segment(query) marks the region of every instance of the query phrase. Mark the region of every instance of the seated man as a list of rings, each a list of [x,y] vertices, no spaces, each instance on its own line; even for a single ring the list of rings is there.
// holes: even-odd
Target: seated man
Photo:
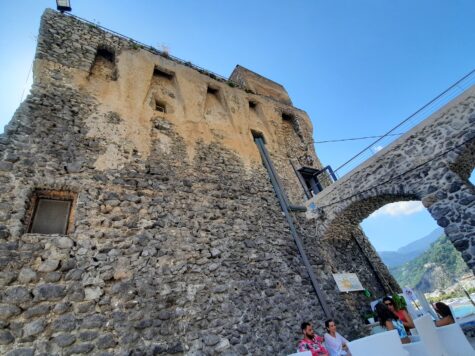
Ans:
[[[328,352],[323,345],[324,339],[314,333],[312,325],[307,322],[301,323],[301,328],[304,338],[299,342],[298,347],[298,352],[302,352],[309,351],[312,353],[312,356],[329,356]]]

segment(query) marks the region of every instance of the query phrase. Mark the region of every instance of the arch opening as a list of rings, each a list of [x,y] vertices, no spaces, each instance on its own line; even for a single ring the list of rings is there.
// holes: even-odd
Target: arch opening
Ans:
[[[361,251],[368,260],[366,267],[358,266],[351,267],[358,274],[375,275],[387,295],[408,287],[422,291],[431,300],[445,300],[455,296],[462,298],[466,296],[461,286],[472,283],[475,287],[475,277],[460,253],[441,229],[416,195],[381,195],[360,200],[348,206],[330,223],[325,234],[325,239],[335,245],[335,249],[341,249],[337,254],[341,260],[350,259],[350,252],[343,252],[346,240],[346,245],[360,245]],[[466,298],[465,302],[469,307],[470,303]]]

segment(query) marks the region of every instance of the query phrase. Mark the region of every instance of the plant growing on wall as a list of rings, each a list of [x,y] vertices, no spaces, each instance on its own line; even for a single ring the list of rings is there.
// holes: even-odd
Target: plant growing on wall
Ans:
[[[400,296],[400,295],[396,293],[392,295],[392,297],[393,301],[397,310],[405,309],[407,306],[406,302],[403,296]]]

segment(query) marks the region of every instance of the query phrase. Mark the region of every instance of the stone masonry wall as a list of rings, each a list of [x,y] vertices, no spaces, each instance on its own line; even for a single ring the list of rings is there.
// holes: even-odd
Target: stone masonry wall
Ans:
[[[250,94],[182,65],[146,51],[131,42],[73,18],[48,10],[43,16],[35,65],[35,80],[31,91],[0,138],[0,353],[8,355],[68,355],[86,353],[98,355],[146,355],[169,354],[204,355],[271,355],[292,353],[300,336],[299,326],[302,321],[312,320],[321,334],[324,315],[307,276],[252,137],[251,129],[264,134],[269,150],[291,199],[298,204],[304,196],[288,159],[311,158],[318,169],[317,155],[301,142],[311,137],[311,125],[304,112],[253,93],[252,99],[258,102],[258,112],[249,111]],[[331,272],[354,271],[375,296],[383,295],[385,286],[378,281],[365,256],[354,243],[337,244],[321,239],[314,226],[297,213],[295,217],[317,277],[343,333],[352,339],[366,333],[361,314],[368,304],[362,293],[340,294],[331,276]],[[70,235],[47,235],[27,233],[27,219],[32,210],[31,199],[36,189],[72,192],[77,195]],[[99,47],[114,52],[114,61],[100,68],[96,56]],[[283,109],[296,113],[299,129],[282,122]],[[155,111],[155,99],[166,106],[166,112]],[[156,66],[174,75],[153,74]],[[367,240],[355,230],[366,249]]]
[[[356,226],[371,213],[386,204],[397,201],[420,200],[439,226],[443,227],[447,235],[472,270],[475,268],[475,189],[468,179],[475,166],[475,87],[472,87],[386,148],[335,183],[313,199],[314,209],[308,213],[318,227],[320,236],[324,236],[329,239],[348,239],[352,230]]]

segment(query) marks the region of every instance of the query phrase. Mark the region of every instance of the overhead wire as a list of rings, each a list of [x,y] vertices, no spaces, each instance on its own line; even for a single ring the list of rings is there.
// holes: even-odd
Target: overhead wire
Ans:
[[[349,141],[362,140],[367,139],[384,137],[391,136],[399,136],[405,134],[403,133],[395,133],[393,134],[389,134],[372,136],[360,137],[354,138],[336,139],[332,140],[316,141],[312,141],[312,143],[316,144],[329,143],[338,142]]]
[[[468,73],[437,96],[405,119],[395,126],[384,135],[376,140],[372,143],[363,149],[334,170],[336,172],[358,157],[363,153],[368,150],[385,137],[386,137],[398,128],[411,119],[416,115],[431,105],[451,90],[456,87],[464,80],[470,76],[475,73],[475,69],[474,69]]]
[[[33,60],[30,66],[30,69],[29,69],[27,77],[24,85],[20,99],[20,105],[23,100],[24,94],[26,90],[26,89],[30,76],[31,75],[34,61]]]

